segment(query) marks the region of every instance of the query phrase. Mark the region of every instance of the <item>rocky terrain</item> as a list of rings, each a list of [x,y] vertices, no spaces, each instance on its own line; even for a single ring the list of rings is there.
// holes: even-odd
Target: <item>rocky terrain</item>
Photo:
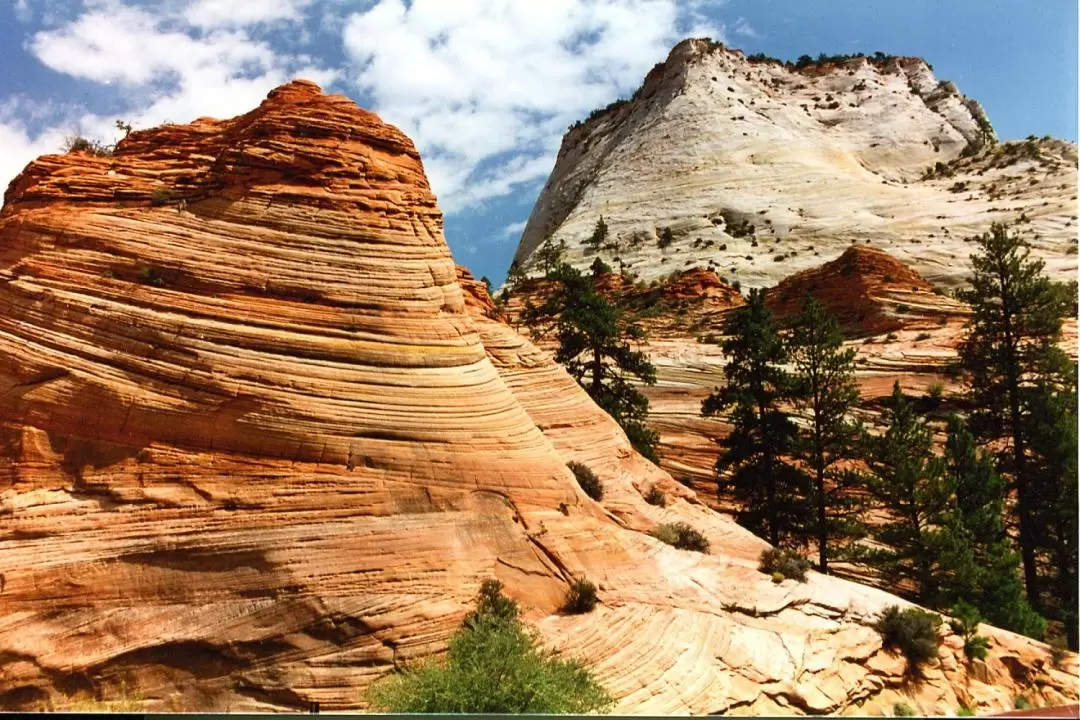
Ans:
[[[977,102],[963,96],[952,82],[938,81],[926,61],[908,57],[852,58],[813,63],[800,68],[744,54],[706,40],[685,40],[649,73],[632,99],[614,104],[567,130],[552,173],[523,232],[515,259],[534,275],[533,254],[547,237],[567,241],[571,263],[586,268],[597,254],[647,282],[699,265],[745,287],[769,287],[789,276],[838,257],[853,242],[883,249],[935,285],[950,287],[963,283],[971,237],[986,231],[993,221],[1014,223],[1030,239],[1055,278],[1072,279],[1076,272],[1077,149],[1074,144],[1048,138],[996,143],[990,122]],[[589,245],[601,216],[608,229],[605,237]]]
[[[40,158],[8,187],[0,224],[0,709],[69,708],[81,698],[126,698],[143,710],[303,710],[314,700],[326,711],[362,709],[362,688],[397,665],[442,650],[485,578],[498,577],[552,646],[586,661],[626,713],[885,713],[900,700],[928,713],[953,713],[961,703],[985,711],[1009,709],[1019,693],[1042,705],[1076,700],[1077,656],[1053,668],[1047,646],[992,628],[989,660],[965,663],[959,639],[944,628],[941,654],[920,684],[906,682],[903,659],[885,649],[870,624],[877,610],[898,600],[883,592],[811,572],[808,583],[775,583],[755,569],[762,544],[634,452],[619,429],[544,352],[494,318],[482,286],[455,269],[419,156],[408,138],[347,100],[300,81],[279,88],[248,115],[131,133],[109,157],[78,153]],[[709,537],[709,554],[675,550],[645,534],[656,522],[687,521]],[[600,607],[581,617],[557,613],[570,581],[583,576],[599,584]],[[565,466],[570,459],[587,463],[606,485],[603,503],[588,499]],[[667,496],[665,508],[647,504],[641,495],[655,485]]]

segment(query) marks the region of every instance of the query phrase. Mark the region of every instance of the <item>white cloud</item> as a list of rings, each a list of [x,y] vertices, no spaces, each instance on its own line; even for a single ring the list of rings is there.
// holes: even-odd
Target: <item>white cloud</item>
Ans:
[[[236,27],[258,24],[301,20],[303,11],[313,0],[242,0],[238,2],[234,0],[197,0],[185,12],[185,17],[191,25],[203,28]]]
[[[417,142],[442,207],[450,213],[508,193],[523,184],[541,179],[550,171],[562,132],[571,122],[638,86],[649,67],[663,58],[688,29],[721,39],[722,30],[705,22],[701,9],[717,3],[695,2],[681,6],[673,0],[548,0],[528,3],[515,0],[475,0],[469,3],[440,0],[382,0],[348,18],[343,33],[345,48],[356,64],[355,85],[373,98],[382,117],[400,127]]]
[[[739,17],[736,21],[733,30],[734,34],[749,38],[756,39],[763,37],[745,18]]]
[[[69,113],[68,125],[76,125],[79,133],[110,141],[116,138],[115,119],[121,117],[140,128],[167,122],[186,122],[202,116],[227,118],[246,112],[260,103],[272,88],[299,76],[327,86],[337,80],[338,71],[318,66],[312,58],[275,51],[268,40],[259,38],[249,25],[301,18],[300,11],[312,0],[259,0],[231,3],[214,0],[154,6],[154,12],[116,0],[87,0],[83,9],[52,28],[37,31],[26,46],[42,63],[58,72],[97,83],[123,85],[130,106],[105,116]],[[26,128],[15,128],[25,136]],[[56,134],[55,128],[42,134]]]
[[[515,238],[521,234],[525,228],[527,223],[526,221],[520,221],[509,224],[503,228],[502,235],[508,238]]]

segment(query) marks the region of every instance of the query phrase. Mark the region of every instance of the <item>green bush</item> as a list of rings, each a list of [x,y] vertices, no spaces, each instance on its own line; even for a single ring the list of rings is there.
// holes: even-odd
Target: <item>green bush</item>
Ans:
[[[709,549],[709,543],[704,535],[684,522],[677,522],[657,525],[650,533],[651,536],[665,543],[680,549],[706,553]]]
[[[957,710],[956,715],[959,717],[970,717],[975,716],[975,711],[967,705],[961,705]]]
[[[1058,669],[1063,669],[1064,662],[1067,657],[1067,648],[1065,638],[1061,637],[1057,637],[1049,641],[1051,660],[1052,666]]]
[[[772,583],[777,584],[782,583],[787,577],[781,572],[777,571],[772,574]]]
[[[778,548],[768,548],[762,552],[759,558],[759,571],[768,574],[780,574],[785,578],[790,578],[802,582],[806,582],[806,573],[809,569],[811,564],[809,560],[792,551]]]
[[[64,143],[64,151],[68,153],[75,152],[83,152],[98,156],[108,156],[113,154],[113,147],[81,136],[73,136],[67,138]]]
[[[564,612],[572,614],[583,614],[592,611],[597,604],[596,585],[584,579],[574,581],[570,587],[563,608]]]
[[[603,497],[603,487],[601,482],[594,472],[583,464],[575,461],[571,461],[566,465],[573,473],[579,485],[588,496],[596,501],[600,501]]]
[[[893,604],[882,611],[874,625],[881,636],[885,647],[899,650],[906,657],[909,672],[916,672],[926,663],[938,656],[939,641],[937,631],[942,619],[937,614],[914,608],[902,610]]]
[[[894,704],[893,709],[893,715],[897,717],[912,717],[917,715],[916,710],[906,703],[900,702]]]
[[[150,201],[152,206],[160,206],[166,204],[171,201],[172,197],[171,192],[164,188],[159,187],[153,190]]]
[[[1022,710],[1029,709],[1032,707],[1030,702],[1026,698],[1022,696],[1018,696],[1014,698],[1014,708],[1017,710]]]
[[[521,624],[516,605],[501,594],[501,583],[489,580],[482,588],[476,610],[449,642],[448,654],[441,660],[426,660],[379,680],[368,689],[367,699],[374,708],[394,713],[480,713],[581,714],[608,710],[614,701],[578,661],[562,659],[540,648],[538,635]]]
[[[658,486],[653,485],[643,497],[648,504],[660,507],[666,507],[666,498],[665,496]]]
[[[961,600],[952,610],[953,619],[949,624],[953,632],[963,638],[965,655],[970,659],[986,659],[988,652],[989,638],[977,634],[978,626],[982,621],[979,610],[975,607]]]

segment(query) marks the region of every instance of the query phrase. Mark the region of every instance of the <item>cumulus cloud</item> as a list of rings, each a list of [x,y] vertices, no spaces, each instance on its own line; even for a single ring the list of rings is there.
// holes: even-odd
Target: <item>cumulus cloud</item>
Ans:
[[[344,46],[355,64],[354,86],[374,100],[378,112],[414,138],[424,155],[434,189],[448,213],[473,206],[543,178],[550,171],[561,134],[572,121],[636,88],[651,65],[664,58],[674,43],[688,32],[722,38],[722,29],[707,22],[701,10],[712,3],[700,1],[681,5],[673,0],[546,0],[540,3],[511,0],[479,0],[463,3],[434,0],[379,0],[347,18],[343,32]]]
[[[199,116],[230,117],[256,106],[273,87],[296,77],[351,89],[354,97],[412,136],[420,148],[433,187],[447,213],[482,207],[491,200],[537,184],[550,172],[565,127],[593,109],[634,91],[651,65],[663,59],[676,41],[690,34],[723,39],[722,29],[706,13],[724,0],[468,0],[243,0],[14,0],[13,9],[30,31],[24,50],[50,69],[93,86],[106,87],[116,106],[107,113],[69,107],[61,123],[47,124],[18,113],[2,121],[6,153],[0,182],[5,182],[36,150],[56,150],[57,139],[74,131],[109,142],[116,139],[115,120],[118,116],[138,127],[192,120]]]
[[[753,39],[761,38],[762,36],[745,18],[739,17],[736,21],[732,30],[733,33],[737,35]]]
[[[507,238],[517,238],[524,230],[527,223],[526,221],[520,221],[518,222],[510,223],[503,228],[502,235]]]
[[[335,82],[339,72],[306,55],[295,55],[275,47],[267,26],[303,21],[303,12],[314,0],[246,0],[242,3],[214,0],[159,2],[141,6],[119,0],[87,0],[62,7],[53,0],[39,0],[34,4],[21,0],[16,9],[22,14],[43,13],[42,27],[31,35],[25,47],[38,61],[57,72],[92,83],[123,88],[124,106],[107,115],[69,109],[59,126],[30,122],[25,113],[10,113],[3,131],[12,148],[0,169],[0,182],[7,182],[35,152],[58,150],[58,139],[74,131],[106,141],[116,140],[115,118],[122,117],[137,127],[189,121],[201,116],[230,117],[247,111],[262,101],[272,88],[300,76],[327,86]],[[16,124],[10,116],[22,118]]]

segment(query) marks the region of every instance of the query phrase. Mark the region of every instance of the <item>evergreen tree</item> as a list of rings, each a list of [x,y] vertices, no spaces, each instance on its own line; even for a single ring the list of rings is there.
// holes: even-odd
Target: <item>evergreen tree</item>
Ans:
[[[567,245],[565,241],[561,239],[557,242],[551,238],[547,238],[535,253],[535,263],[545,275],[550,275],[559,269],[564,261],[567,250]]]
[[[1063,622],[1069,647],[1075,651],[1078,646],[1077,539],[1080,532],[1078,527],[1077,462],[1077,413],[1075,384],[1070,382],[1060,389],[1041,383],[1030,396],[1030,437],[1033,514],[1038,545],[1050,561],[1043,564],[1048,585],[1044,607],[1049,615]]]
[[[621,426],[635,449],[653,462],[659,461],[656,451],[658,434],[646,426],[649,401],[631,382],[632,377],[649,386],[656,382],[655,369],[644,353],[631,347],[631,343],[643,340],[646,332],[623,309],[604,298],[596,289],[594,275],[585,275],[564,262],[547,273],[547,278],[555,287],[541,306],[525,308],[525,321],[536,338],[554,334],[558,342],[555,358],[581,385],[595,402]]]
[[[854,378],[855,349],[843,349],[843,339],[838,322],[820,303],[810,297],[792,323],[789,346],[796,382],[795,407],[807,421],[807,426],[801,430],[796,455],[811,472],[813,483],[813,500],[817,510],[812,533],[818,544],[818,570],[827,573],[830,543],[842,542],[861,533],[861,526],[854,512],[854,502],[849,491],[856,477],[838,464],[857,455],[859,429],[847,416],[860,397]]]
[[[941,528],[945,525],[952,498],[953,489],[943,461],[933,455],[933,433],[907,400],[896,381],[885,416],[887,428],[882,436],[867,438],[866,460],[870,472],[865,477],[865,487],[876,501],[878,508],[887,512],[890,520],[873,528],[871,536],[886,548],[863,551],[863,560],[882,571],[885,578],[893,583],[904,580],[915,583],[917,599],[924,604],[941,605],[941,600],[935,576],[935,562],[941,548]]]
[[[525,272],[519,263],[516,259],[512,261],[507,273],[505,283],[507,289],[513,289],[527,278],[526,277]]]
[[[796,426],[780,405],[791,396],[792,379],[782,366],[788,359],[786,348],[772,315],[765,303],[764,290],[750,290],[747,304],[731,313],[725,329],[727,337],[722,346],[727,362],[724,368],[726,386],[716,389],[702,404],[702,415],[713,416],[726,411],[734,430],[720,442],[723,450],[715,465],[720,488],[727,484],[741,507],[737,513],[738,522],[760,536],[767,537],[774,547],[804,534],[808,518],[809,489],[807,476],[785,460],[793,451],[797,435]],[[726,482],[722,479],[729,470],[732,474]]]
[[[601,214],[590,237],[586,239],[585,244],[594,251],[599,250],[606,239],[608,235],[608,227]]]
[[[1040,639],[1045,633],[1046,623],[1028,604],[1019,572],[1020,560],[1006,535],[1003,517],[1007,488],[995,467],[992,456],[978,450],[975,440],[959,417],[950,416],[944,456],[947,476],[955,494],[953,507],[943,525],[937,573],[942,603],[948,606],[964,601],[974,605],[991,624]]]
[[[978,239],[979,252],[971,257],[974,271],[970,289],[957,294],[974,309],[969,333],[959,347],[960,361],[968,376],[968,397],[974,409],[969,422],[976,437],[985,442],[1003,441],[999,465],[1016,490],[1016,511],[1026,591],[1031,606],[1040,608],[1038,556],[1041,542],[1037,518],[1036,469],[1039,463],[1032,458],[1032,433],[1040,426],[1039,418],[1032,419],[1032,404],[1041,396],[1037,386],[1058,387],[1072,364],[1058,346],[1062,320],[1073,302],[1065,288],[1043,276],[1044,262],[1031,258],[1029,245],[1017,235],[1010,235],[1004,225],[994,224],[989,232]]]

